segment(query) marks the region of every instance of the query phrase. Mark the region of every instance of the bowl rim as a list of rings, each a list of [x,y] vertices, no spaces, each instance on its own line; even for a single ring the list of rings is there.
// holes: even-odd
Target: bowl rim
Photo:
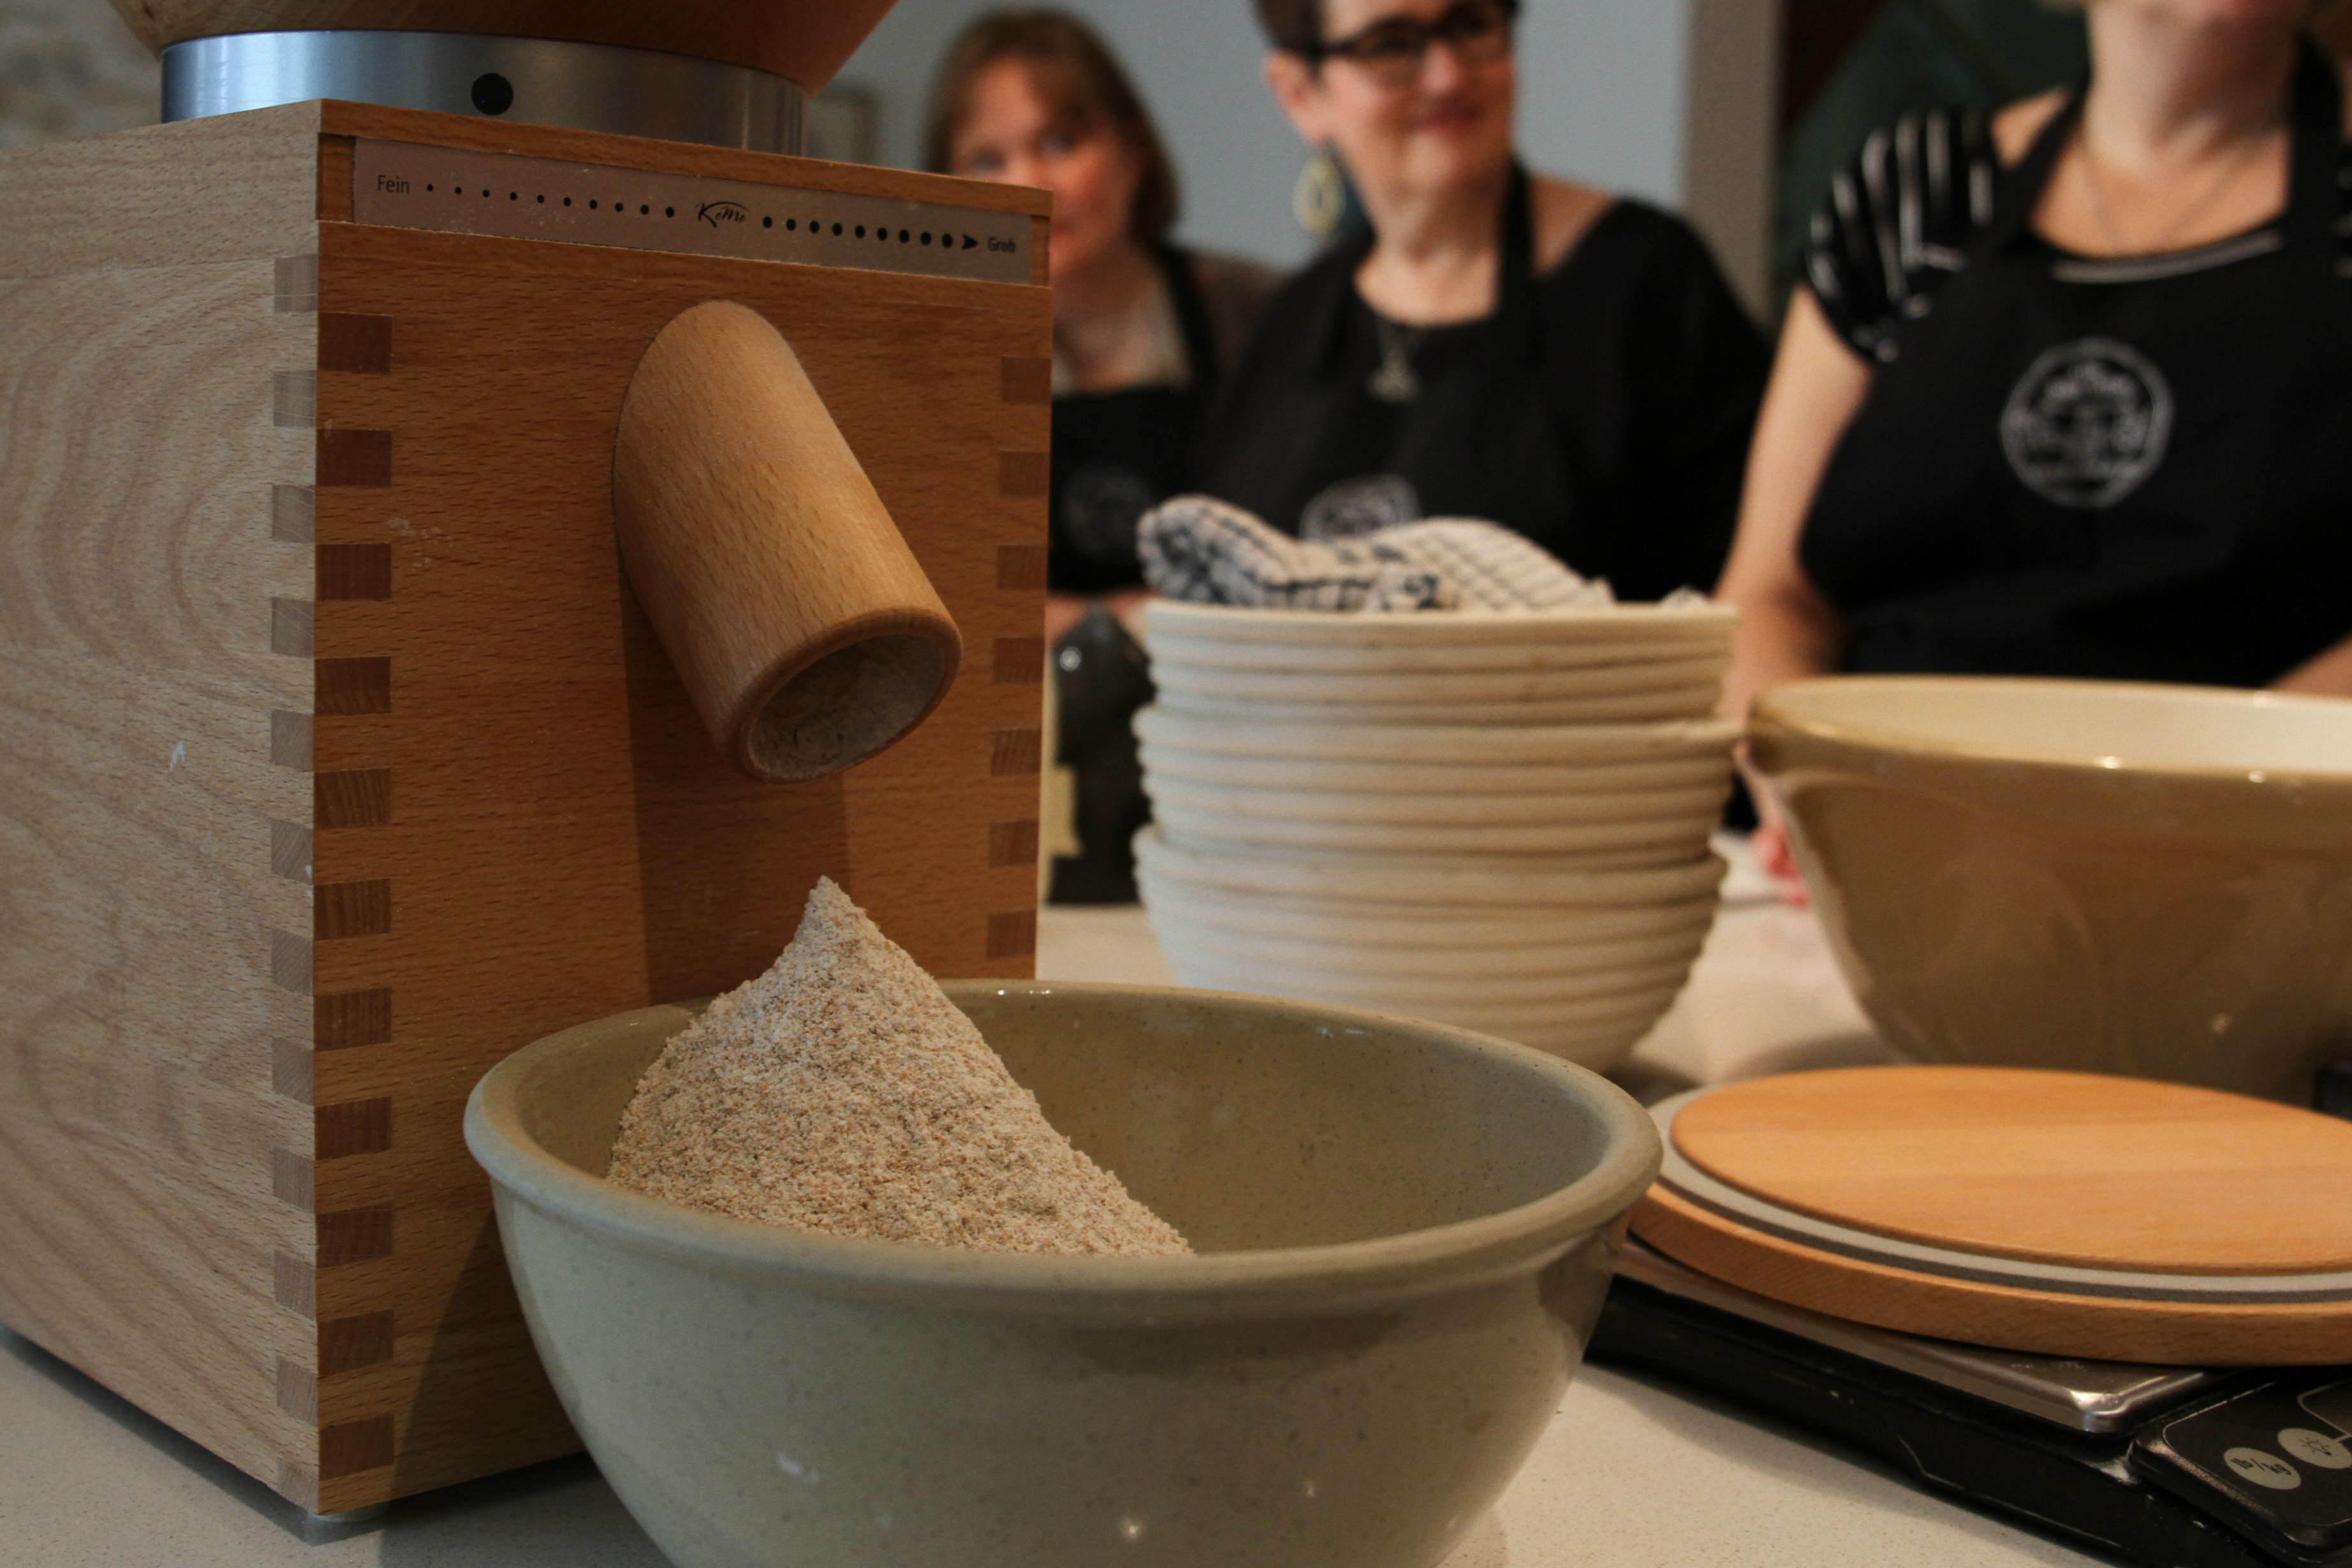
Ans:
[[[1653,691],[1562,699],[1453,701],[1444,700],[1413,703],[1315,701],[1291,703],[1261,698],[1206,696],[1174,687],[1155,694],[1155,704],[1165,712],[1215,725],[1265,721],[1288,728],[1318,727],[1359,730],[1378,727],[1399,727],[1442,735],[1453,729],[1583,727],[1603,724],[1664,725],[1698,722],[1712,713],[1719,694],[1719,682],[1712,681]]]
[[[1248,641],[1288,641],[1300,634],[1313,642],[1381,643],[1412,640],[1530,642],[1566,632],[1605,630],[1626,632],[1629,638],[1727,636],[1739,616],[1736,607],[1710,600],[1675,604],[1649,601],[1627,601],[1538,611],[1491,611],[1473,608],[1453,611],[1349,612],[1288,607],[1234,606],[1155,597],[1145,606],[1146,625],[1162,621],[1206,634]]]
[[[631,1009],[543,1037],[500,1061],[473,1088],[464,1119],[466,1144],[499,1193],[624,1246],[724,1272],[754,1275],[907,1304],[1086,1320],[1215,1321],[1333,1311],[1454,1291],[1532,1271],[1626,1214],[1654,1176],[1662,1153],[1652,1118],[1628,1093],[1591,1071],[1489,1035],[1395,1014],[1241,994],[1089,982],[976,979],[941,982],[950,997],[1076,994],[1197,1003],[1203,996],[1223,997],[1260,1011],[1292,1014],[1313,1027],[1404,1028],[1552,1080],[1602,1125],[1602,1150],[1592,1168],[1556,1191],[1496,1214],[1382,1238],[1338,1244],[1175,1257],[1052,1256],[963,1251],[791,1230],[691,1209],[626,1190],[557,1158],[522,1131],[517,1103],[518,1086],[534,1068],[577,1047],[583,1032],[693,1017],[687,1003]]]
[[[1493,757],[1471,752],[1512,752],[1532,766],[1559,766],[1561,757],[1588,758],[1597,753],[1627,762],[1729,756],[1742,731],[1738,721],[1717,716],[1689,718],[1521,725],[1433,725],[1404,723],[1337,723],[1319,726],[1204,717],[1167,708],[1155,702],[1139,709],[1132,723],[1142,744],[1205,754],[1361,762],[1405,762],[1478,768],[1496,764]]]
[[[1857,750],[1880,750],[1940,762],[1979,762],[2088,779],[2154,778],[2251,786],[2318,788],[2352,786],[2352,768],[2338,771],[2104,759],[2097,756],[2063,757],[1938,739],[1897,729],[1798,716],[1788,711],[1787,699],[1832,689],[1852,689],[1859,684],[1881,690],[1956,687],[1998,690],[2156,693],[2245,709],[2331,709],[2352,716],[2352,703],[2344,698],[2245,688],[2173,683],[2008,675],[1926,674],[1849,674],[1811,677],[1778,686],[1757,697],[1749,727],[1751,739],[1770,732]],[[1759,758],[1759,768],[1769,775],[1783,769]]]
[[[1256,784],[1199,779],[1154,768],[1145,764],[1146,790],[1152,800],[1190,798],[1199,808],[1248,816],[1331,821],[1336,809],[1360,801],[1404,802],[1393,814],[1344,816],[1335,820],[1424,825],[1532,826],[1644,821],[1684,821],[1701,815],[1710,821],[1719,817],[1727,780],[1713,778],[1701,782],[1615,790],[1555,790],[1526,793],[1350,789],[1343,786]],[[1601,816],[1595,809],[1601,802],[1633,804],[1636,810]],[[1486,814],[1507,806],[1529,812],[1498,820]],[[1403,814],[1417,810],[1418,819]]]
[[[1192,848],[1171,842],[1156,821],[1139,830],[1131,841],[1139,871],[1183,883],[1245,891],[1271,891],[1332,901],[1422,904],[1435,908],[1469,904],[1602,909],[1717,898],[1729,864],[1708,842],[1696,859],[1656,866],[1529,867],[1533,857],[1513,853],[1488,856],[1496,864],[1469,864],[1465,857],[1426,856],[1367,860],[1365,851],[1338,858],[1328,852],[1281,853],[1256,844],[1245,853]]]
[[[1461,687],[1502,688],[1505,700],[1554,701],[1668,690],[1717,682],[1732,660],[1728,647],[1668,658],[1579,666],[1563,670],[1381,671],[1294,670],[1242,668],[1187,659],[1166,650],[1168,639],[1150,653],[1154,685],[1197,692],[1234,692],[1255,696],[1264,688],[1336,691],[1348,695],[1300,699],[1337,704],[1359,702],[1433,703],[1459,701]],[[1429,691],[1428,695],[1399,697],[1391,694],[1399,689]]]

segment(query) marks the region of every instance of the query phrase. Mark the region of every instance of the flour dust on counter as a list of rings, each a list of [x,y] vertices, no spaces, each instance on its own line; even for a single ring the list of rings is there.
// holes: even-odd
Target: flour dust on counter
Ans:
[[[645,1195],[743,1219],[854,1238],[1011,1253],[1173,1255],[1191,1250],[1181,1237],[1048,1124],[1038,1103],[933,980],[828,878],[817,882],[794,939],[769,971],[722,997],[664,1048],[624,1115],[609,1178]]]

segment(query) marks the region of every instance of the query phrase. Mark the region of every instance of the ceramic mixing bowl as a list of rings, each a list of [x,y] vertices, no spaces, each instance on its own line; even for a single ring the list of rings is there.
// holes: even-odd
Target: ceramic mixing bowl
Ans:
[[[1710,679],[1652,690],[1552,699],[1342,703],[1215,696],[1166,687],[1158,690],[1158,706],[1168,713],[1219,724],[1259,724],[1283,727],[1404,727],[1440,735],[1449,728],[1689,723],[1711,714],[1721,693],[1719,681]]]
[[[1391,823],[1251,817],[1196,810],[1171,798],[1153,800],[1156,822],[1171,843],[1209,853],[1236,856],[1262,853],[1381,867],[1424,859],[1507,865],[1513,861],[1549,870],[1642,868],[1689,864],[1706,854],[1711,821],[1567,822],[1539,826]]]
[[[1024,1568],[1115,1562],[1142,1568],[1433,1568],[1498,1494],[1553,1415],[1605,1294],[1622,1218],[1658,1166],[1658,1138],[1633,1101],[1596,1076],[1498,1040],[1387,1016],[1250,998],[1114,987],[967,981],[947,988],[1058,1126],[1196,1243],[1195,1257],[1129,1259],[992,1255],[847,1240],[748,1224],[653,1201],[603,1180],[619,1117],[646,1066],[692,1012],[674,1006],[620,1015],[544,1039],[500,1064],[478,1087],[466,1116],[468,1146],[491,1175],[507,1256],[537,1345],[569,1414],[620,1498],[678,1568]]]
[[[1367,794],[1440,794],[1450,797],[1519,796],[1567,800],[1706,788],[1726,795],[1733,761],[1727,746],[1713,756],[1651,763],[1528,765],[1414,762],[1373,762],[1300,757],[1233,755],[1197,747],[1146,743],[1139,748],[1142,765],[1152,777],[1223,788],[1296,789]]]
[[[1152,653],[1153,685],[1165,695],[1251,701],[1414,705],[1466,703],[1529,704],[1690,687],[1717,690],[1729,660],[1728,649],[1712,650],[1684,659],[1595,665],[1561,670],[1334,673],[1286,670],[1238,670],[1216,664],[1183,663],[1156,645]]]
[[[1738,619],[1736,610],[1709,602],[1667,604],[1627,603],[1543,612],[1376,613],[1217,606],[1154,598],[1143,612],[1150,639],[1156,649],[1164,641],[1201,662],[1222,662],[1247,668],[1409,669],[1488,667],[1555,668],[1643,657],[1677,657],[1691,651],[1727,645]]]
[[[1681,789],[1650,789],[1612,793],[1594,790],[1507,794],[1486,791],[1406,791],[1205,783],[1160,772],[1145,758],[1146,784],[1154,798],[1202,811],[1249,817],[1435,825],[1528,825],[1685,819],[1710,829],[1720,815],[1727,789],[1716,781]]]
[[[1751,729],[1751,756],[1785,805],[1798,854],[1843,969],[1864,1007],[1893,1044],[1925,1060],[2106,1071],[2304,1102],[2319,1063],[2352,1054],[2352,702],[2193,687],[1991,678],[1851,677],[1793,683],[1759,700]]]
[[[1278,970],[1297,966],[1325,974],[1423,983],[1442,982],[1472,986],[1537,979],[1584,980],[1583,992],[1626,988],[1617,982],[1626,975],[1676,963],[1687,970],[1709,931],[1712,909],[1674,932],[1655,936],[1589,939],[1498,941],[1484,946],[1384,944],[1265,935],[1227,918],[1225,912],[1197,899],[1190,904],[1162,894],[1150,911],[1153,928],[1164,943],[1172,936],[1202,955],[1249,961]]]
[[[1187,985],[1386,1009],[1496,1034],[1601,1071],[1620,1063],[1664,1014],[1682,988],[1714,922],[1723,862],[1700,844],[1689,863],[1622,870],[1551,868],[1530,857],[1404,862],[1401,858],[1211,852],[1185,846],[1155,823],[1135,838],[1139,887],[1158,943],[1178,981]]]
[[[1462,726],[1406,723],[1382,726],[1353,721],[1310,727],[1253,716],[1200,719],[1150,706],[1137,713],[1133,727],[1144,745],[1236,758],[1293,759],[1322,763],[1429,766],[1470,768],[1549,768],[1595,770],[1624,765],[1712,763],[1727,768],[1740,727],[1727,720],[1703,718],[1663,723]]]

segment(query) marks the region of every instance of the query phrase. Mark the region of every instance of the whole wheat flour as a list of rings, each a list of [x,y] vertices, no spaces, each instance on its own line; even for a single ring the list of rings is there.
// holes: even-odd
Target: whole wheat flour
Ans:
[[[1189,1252],[1185,1240],[1048,1124],[1038,1104],[931,978],[827,878],[811,892],[797,935],[769,972],[725,995],[666,1045],[625,1113],[608,1174],[613,1181],[649,1196],[740,1218],[845,1236],[1000,1252],[1163,1255]]]

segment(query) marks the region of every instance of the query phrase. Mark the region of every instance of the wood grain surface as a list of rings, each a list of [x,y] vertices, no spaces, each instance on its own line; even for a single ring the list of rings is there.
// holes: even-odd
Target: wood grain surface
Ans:
[[[824,87],[888,9],[893,0],[674,0],[656,5],[601,0],[560,4],[553,0],[111,0],[115,9],[143,45],[153,50],[181,40],[217,35],[268,31],[352,28],[474,33],[601,43],[666,51],[751,67],[784,77],[813,93]]]
[[[1975,1253],[2080,1267],[2160,1273],[2289,1274],[2352,1270],[2352,1123],[2277,1103],[2182,1085],[2091,1074],[1979,1067],[1865,1067],[1782,1076],[1723,1087],[1694,1099],[1675,1117],[1675,1147],[1707,1175],[1770,1202],[1864,1231]]]
[[[1037,813],[1039,690],[968,660],[938,713],[898,747],[843,776],[787,787],[750,782],[714,747],[623,576],[610,518],[613,431],[629,374],[663,323],[704,299],[737,299],[782,329],[947,610],[980,648],[1036,634],[1043,596],[1016,561],[1043,545],[1043,503],[999,494],[1000,454],[1045,448],[1049,409],[1004,399],[1003,362],[1047,352],[1051,307],[1044,289],[287,221],[321,193],[318,105],[189,124],[0,156],[0,1317],[307,1507],[338,1511],[530,1462],[576,1447],[530,1349],[459,1118],[473,1081],[538,1035],[614,1010],[730,988],[773,960],[815,875],[832,874],[939,975],[1026,976],[1034,964],[1035,872],[1006,859]],[[564,134],[565,156],[698,172],[698,151]],[[314,156],[218,167],[226,148],[279,145],[308,117]],[[817,171],[840,189],[857,171],[733,153],[730,177]],[[366,110],[363,133],[419,136],[445,118]]]
[[[272,601],[310,599],[310,550],[270,538],[270,484],[308,479],[311,434],[272,422],[273,372],[313,357],[313,321],[274,310],[274,266],[268,256],[71,276],[0,274],[0,1318],[265,1480],[311,1437],[275,1399],[276,1360],[309,1361],[309,1329],[273,1304],[273,1256],[310,1250],[310,1220],[278,1197],[283,1160],[310,1156],[310,1111],[274,1092],[269,1040],[298,1009],[274,982],[277,934],[308,930],[309,887],[272,873],[272,821],[308,821],[309,779],[271,762],[271,710],[310,707],[310,661],[271,652]],[[0,160],[0,209],[25,211],[57,163],[48,148]],[[0,264],[50,238],[0,218]],[[216,256],[218,235],[197,229],[186,248]],[[110,179],[122,168],[110,151],[95,161]]]
[[[1632,1231],[1649,1245],[1704,1274],[1778,1301],[1879,1327],[1998,1348],[2070,1357],[2183,1365],[2329,1364],[2352,1361],[2352,1304],[2210,1304],[2072,1296],[1908,1272],[1805,1247],[1746,1227],[1692,1204],[1661,1186],[1654,1186],[1633,1210]]]
[[[273,270],[268,309],[278,287],[275,260],[314,256],[317,213],[314,190],[321,104],[310,102],[8,150],[0,155],[0,276],[17,280],[75,272],[106,275],[219,261],[262,261]],[[307,369],[314,350],[299,360],[279,361],[270,371]]]
[[[429,1386],[450,1387],[442,1323],[490,1242],[485,1191],[458,1135],[464,1095],[488,1063],[541,1032],[623,1008],[723,989],[765,967],[796,924],[800,900],[820,871],[833,875],[938,974],[1025,974],[1034,950],[1034,872],[989,864],[993,824],[1034,818],[1035,775],[993,773],[995,733],[1035,725],[1036,687],[998,685],[978,661],[964,666],[947,706],[898,747],[844,777],[780,787],[740,779],[713,745],[621,577],[605,512],[612,427],[632,369],[676,311],[712,296],[743,301],[784,330],[893,517],[968,636],[988,643],[1036,625],[1038,595],[996,587],[997,550],[1042,536],[1036,503],[995,494],[996,453],[1043,443],[1046,410],[1003,402],[998,360],[1050,330],[1043,295],[1015,287],[637,254],[625,272],[588,248],[329,225],[321,236],[321,307],[393,319],[392,369],[382,377],[321,375],[321,419],[394,433],[393,481],[384,492],[321,487],[316,525],[320,544],[385,542],[393,554],[392,597],[319,605],[319,657],[385,656],[392,665],[390,712],[320,717],[314,764],[321,774],[381,768],[390,775],[391,821],[316,835],[320,881],[389,880],[394,918],[383,937],[319,945],[316,988],[323,995],[390,994],[390,1038],[375,1048],[320,1051],[314,1067],[317,1103],[392,1098],[393,1147],[320,1166],[320,1211],[396,1207],[391,1256],[320,1270],[320,1321],[391,1308],[399,1325],[394,1364],[321,1382],[322,1421],[401,1420],[398,1462],[323,1480],[331,1506],[479,1473],[482,1444],[452,1419],[410,1430],[407,1413]],[[479,1388],[484,1408],[546,1397],[526,1356]],[[511,1301],[490,1294],[468,1316],[481,1332],[513,1321]],[[484,319],[503,322],[501,352],[479,351]],[[517,1464],[545,1450],[520,1442],[496,1461]]]

